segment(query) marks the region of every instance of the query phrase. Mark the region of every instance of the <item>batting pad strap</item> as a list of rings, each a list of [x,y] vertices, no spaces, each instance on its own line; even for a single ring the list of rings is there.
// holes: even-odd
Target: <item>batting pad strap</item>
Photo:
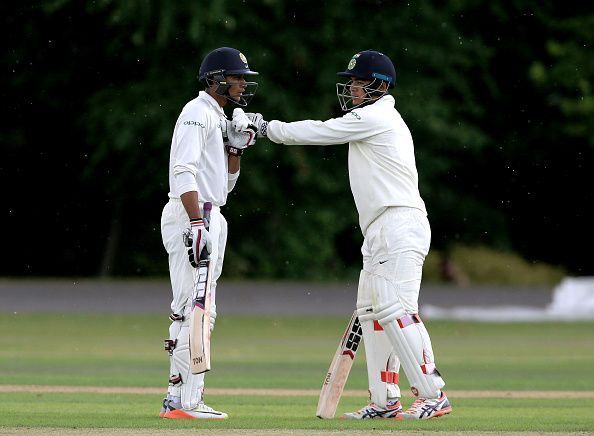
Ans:
[[[182,382],[182,379],[180,374],[176,374],[178,375],[171,375],[169,378],[169,384],[173,386],[178,384]]]
[[[436,372],[437,372],[436,367],[437,366],[433,363],[426,363],[422,365],[421,364],[421,369],[424,374],[432,374]]]
[[[405,315],[398,319],[397,318],[397,322],[400,327],[400,328],[404,328],[410,325],[417,323],[421,323],[420,317],[416,314],[405,314]]]
[[[176,347],[177,343],[177,339],[165,339],[164,342],[164,348],[171,356],[173,352],[173,351]]]
[[[176,314],[177,313],[172,313],[169,315],[169,319],[173,322],[178,321],[182,321],[182,323],[185,319],[184,315]]]
[[[398,384],[399,380],[399,373],[390,371],[381,371],[381,381],[394,384]]]

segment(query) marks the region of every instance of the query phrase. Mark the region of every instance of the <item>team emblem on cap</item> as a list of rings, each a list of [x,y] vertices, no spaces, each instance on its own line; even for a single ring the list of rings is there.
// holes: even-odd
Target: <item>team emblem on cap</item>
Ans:
[[[352,70],[355,67],[356,63],[356,59],[353,57],[349,62],[349,63],[347,67],[348,70]]]
[[[239,55],[241,61],[247,65],[247,60],[244,54],[240,52]]]

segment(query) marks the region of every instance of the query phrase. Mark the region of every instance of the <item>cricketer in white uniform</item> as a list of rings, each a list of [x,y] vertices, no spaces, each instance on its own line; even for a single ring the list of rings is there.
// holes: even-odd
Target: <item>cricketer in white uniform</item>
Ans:
[[[254,94],[256,82],[246,82],[243,76],[259,74],[250,70],[244,55],[234,48],[222,47],[211,52],[203,59],[198,77],[207,90],[200,91],[198,97],[187,103],[178,118],[172,137],[169,167],[169,200],[162,211],[161,226],[163,244],[169,255],[169,267],[173,298],[171,306],[169,337],[165,342],[170,355],[170,373],[168,393],[160,413],[161,417],[175,419],[226,419],[228,414],[214,410],[203,402],[204,374],[192,374],[190,369],[189,330],[192,294],[194,290],[195,269],[190,263],[193,259],[183,241],[182,234],[187,229],[191,229],[194,244],[191,248],[198,258],[205,245],[210,253],[210,268],[213,268],[211,286],[211,332],[216,318],[216,288],[222,269],[227,236],[227,223],[221,211],[239,176],[240,156],[248,143],[229,128],[229,141],[234,147],[224,144],[223,133],[230,122],[226,117],[222,107],[229,101],[244,107]],[[210,229],[206,230],[202,215],[204,202],[212,202]]]
[[[418,299],[424,260],[429,250],[431,234],[425,206],[419,192],[413,142],[410,132],[395,106],[395,100],[387,91],[394,86],[395,70],[390,58],[376,51],[368,50],[353,55],[346,71],[337,74],[351,79],[347,84],[337,84],[337,94],[343,110],[348,111],[343,117],[322,121],[307,120],[288,123],[275,120],[266,123],[260,114],[247,114],[257,127],[259,136],[266,136],[274,143],[324,145],[349,143],[348,161],[350,185],[359,216],[359,222],[364,238],[362,249],[363,263],[358,289],[357,307],[365,344],[370,394],[370,404],[357,411],[343,416],[349,419],[386,418],[405,419],[425,419],[450,413],[451,405],[441,389],[445,384],[435,366],[430,338],[418,314]],[[409,409],[404,412],[399,401],[401,395],[398,383],[401,364],[417,399]]]

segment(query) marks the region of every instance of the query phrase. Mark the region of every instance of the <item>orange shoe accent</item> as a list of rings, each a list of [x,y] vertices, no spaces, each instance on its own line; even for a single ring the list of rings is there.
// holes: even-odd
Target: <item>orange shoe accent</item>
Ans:
[[[162,418],[171,419],[186,419],[193,420],[191,419],[198,420],[222,420],[226,418],[220,418],[216,417],[210,418],[198,418],[190,415],[186,413],[182,410],[181,409],[177,409],[175,410],[169,411],[164,414]]]
[[[433,415],[432,418],[435,417],[435,418],[443,416],[452,412],[452,407],[450,406],[440,410]]]
[[[164,418],[173,419],[197,419],[192,416],[186,413],[182,410],[181,409],[177,409],[175,410],[167,411],[163,416]]]

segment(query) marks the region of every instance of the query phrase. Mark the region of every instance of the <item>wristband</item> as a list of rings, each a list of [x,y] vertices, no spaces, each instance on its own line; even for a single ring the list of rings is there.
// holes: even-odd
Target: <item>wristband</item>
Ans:
[[[190,226],[192,227],[204,225],[204,220],[201,218],[190,218]]]

